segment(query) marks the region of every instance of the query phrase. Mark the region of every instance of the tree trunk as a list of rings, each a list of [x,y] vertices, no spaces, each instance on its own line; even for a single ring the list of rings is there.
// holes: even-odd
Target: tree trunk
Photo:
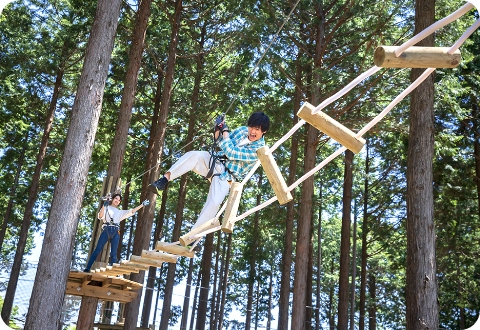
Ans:
[[[291,330],[301,330],[305,329],[307,297],[306,298],[307,287],[308,265],[310,254],[309,254],[311,231],[311,221],[312,215],[311,211],[313,202],[312,198],[314,185],[313,186],[314,177],[313,175],[303,182],[300,211],[297,232],[294,282],[292,314],[291,323]],[[318,131],[310,125],[307,125],[308,131],[306,141],[304,163],[305,161],[304,170],[305,174],[315,166],[316,152],[316,142]]]
[[[273,264],[271,267],[269,279],[269,291],[268,289],[269,294],[268,298],[267,319],[266,330],[271,330],[271,322],[272,318],[273,300],[273,290],[274,286],[273,279],[274,268]]]
[[[72,114],[64,150],[46,229],[34,285],[24,328],[31,329],[54,330],[58,329],[62,306],[69,269],[72,250],[86,184],[86,179],[101,110],[103,95],[120,12],[121,1],[115,0],[99,0],[95,17],[86,50],[85,59],[75,100],[72,109]],[[69,205],[69,212],[65,213],[65,205]]]
[[[146,31],[151,11],[151,6],[152,0],[140,0],[136,18],[128,60],[128,64],[124,82],[123,92],[112,147],[106,176],[110,175],[116,177],[120,177],[126,148],[129,128],[132,115],[132,110],[135,99],[136,88],[138,80],[138,73],[141,65],[144,48]]]
[[[197,298],[198,298],[199,289],[201,280],[201,271],[199,271],[198,274],[196,283],[195,288],[195,292],[193,301],[192,314],[190,320],[189,330],[193,330],[195,319],[196,311],[198,302]]]
[[[147,289],[145,295],[143,306],[141,324],[142,327],[148,328],[149,324],[150,314],[156,277],[157,267],[150,267],[148,272]],[[162,193],[161,207],[156,220],[156,224],[154,233],[154,237],[152,243],[152,248],[155,248],[156,242],[160,239],[163,228],[164,221],[165,217],[167,197],[168,197],[168,185]]]
[[[222,330],[224,314],[225,310],[226,294],[228,281],[229,263],[230,263],[231,251],[232,235],[231,232],[228,236],[227,254],[225,258],[225,264],[223,276],[222,286],[221,291],[222,289],[222,295],[221,300],[219,317],[218,326],[218,330]]]
[[[350,237],[351,215],[352,186],[353,184],[353,152],[349,150],[345,150],[345,157],[344,187],[343,194],[343,209],[341,235],[340,265],[339,286],[338,318],[338,330],[348,330],[348,303],[350,251]]]
[[[133,219],[128,218],[123,221],[120,222],[120,226],[119,231],[120,231],[119,238],[119,242],[117,250],[117,261],[121,261],[121,253],[124,245],[123,244],[123,239],[125,234],[127,221],[133,221]],[[129,205],[130,197],[130,185],[126,185],[124,192],[123,190],[122,201],[122,209],[124,210],[128,209]],[[126,182],[130,182],[132,179],[132,174],[129,174],[126,180]]]
[[[196,330],[205,330],[206,320],[208,305],[208,301],[210,280],[211,262],[213,250],[213,233],[207,235],[205,241],[203,250],[202,267],[202,278],[200,290],[198,309],[197,313],[197,317]]]
[[[316,278],[317,276],[316,291],[316,302],[315,325],[315,329],[318,330],[320,329],[320,318],[322,305],[321,302],[321,282],[322,260],[322,228],[323,194],[323,187],[322,182],[320,182],[319,193],[319,202],[318,219],[317,242],[317,271]]]
[[[478,211],[480,216],[480,135],[478,122],[480,118],[479,117],[480,113],[478,103],[475,97],[474,99],[472,113],[472,126],[473,132],[474,150],[475,172],[477,195]]]
[[[369,330],[376,330],[376,280],[374,275],[370,274],[369,277],[369,288],[370,298],[372,302],[368,309],[369,319]]]
[[[366,300],[366,290],[367,268],[367,260],[368,256],[367,251],[368,220],[368,209],[369,187],[369,179],[368,177],[370,164],[368,143],[366,149],[365,172],[363,210],[362,237],[361,260],[360,288],[359,307],[359,330],[364,330],[365,326]]]
[[[247,303],[247,308],[245,326],[245,330],[249,330],[250,328],[253,309],[253,293],[254,285],[256,281],[256,265],[257,257],[259,225],[259,220],[260,216],[259,212],[255,212],[252,241],[249,245],[251,250],[250,252],[251,258],[249,264],[248,286]],[[258,188],[261,189],[263,172],[260,172],[258,183]],[[261,196],[259,193],[257,196],[257,207],[261,202]],[[258,308],[256,312],[258,313]]]
[[[188,313],[190,300],[191,286],[192,282],[193,270],[194,265],[193,264],[193,258],[190,258],[188,271],[186,285],[185,293],[182,311],[182,315],[180,327],[181,330],[186,330],[187,328]]]
[[[11,213],[13,209],[14,199],[16,192],[20,175],[22,170],[23,164],[25,157],[25,148],[22,148],[19,158],[17,166],[17,170],[14,181],[10,190],[10,194],[8,203],[6,208],[2,225],[0,232],[0,249],[2,248]],[[2,313],[2,320],[3,318],[3,311]]]
[[[437,329],[439,324],[438,315],[438,302],[436,272],[435,236],[433,190],[434,125],[434,75],[430,75],[411,95],[410,112],[410,123],[408,149],[407,172],[407,255],[406,280],[406,329]],[[415,35],[435,22],[435,0],[417,0],[415,11]],[[417,46],[434,46],[434,33],[419,42]],[[413,82],[424,71],[420,69],[412,69],[411,77]]]
[[[306,317],[305,330],[311,330],[312,328],[311,324],[313,319],[313,308],[312,310],[313,302],[312,298],[313,292],[313,259],[314,261],[313,254],[313,230],[309,239],[309,253],[307,273],[307,281],[306,304],[305,306],[306,310]],[[313,214],[311,217],[311,228],[314,228]]]
[[[219,278],[221,275],[218,268],[219,268],[221,243],[221,231],[217,231],[217,235],[216,250],[215,257],[214,276],[212,292],[211,310],[210,317],[210,330],[216,330],[216,319],[219,300],[218,298],[218,294],[220,290],[218,290],[217,285]]]
[[[160,107],[158,123],[152,127],[152,133],[153,137],[152,142],[151,151],[147,157],[147,165],[150,171],[148,176],[144,176],[142,182],[142,199],[148,197],[153,203],[139,212],[139,220],[137,226],[132,253],[139,256],[143,250],[148,248],[150,240],[150,235],[153,227],[154,209],[156,195],[146,191],[146,187],[152,182],[158,179],[159,176],[160,166],[155,166],[152,170],[152,165],[156,164],[160,164],[165,136],[166,124],[172,89],[176,59],[176,50],[178,42],[178,35],[180,27],[180,22],[182,10],[182,0],[176,0],[175,5],[175,11],[172,23],[172,30],[171,34],[166,72]],[[136,326],[138,317],[141,298],[140,291],[136,298],[130,303],[126,305],[125,312],[125,319],[124,330],[134,330]],[[137,274],[131,274],[131,280],[141,283],[144,281],[144,271],[141,271]],[[170,274],[172,267],[168,266]],[[163,320],[162,316],[161,326]]]
[[[278,305],[279,309],[278,322],[278,330],[287,330],[288,326],[291,283],[291,272],[293,248],[294,214],[295,216],[295,203],[293,200],[286,204],[287,211],[285,223],[285,228],[284,247],[282,255],[280,296]],[[293,121],[292,126],[296,125],[298,121],[296,113],[300,107],[300,103],[302,98],[302,67],[300,59],[301,57],[300,52],[297,56],[296,69],[296,84],[293,111]],[[295,180],[297,164],[298,144],[298,140],[297,135],[293,135],[291,139],[291,144],[289,170],[288,185],[290,186]],[[291,195],[295,196],[293,190]]]
[[[327,317],[328,315],[329,326],[330,330],[336,329],[335,328],[335,317],[333,311],[334,288],[333,284],[330,286],[329,295],[329,299],[328,310]],[[334,270],[335,272],[334,265],[334,259],[332,258],[330,270],[330,274],[333,275]]]
[[[354,215],[353,233],[352,262],[352,268],[351,275],[352,279],[351,281],[350,304],[350,330],[354,330],[355,326],[354,313],[355,315],[355,300],[356,278],[356,259],[357,237],[357,223],[356,208],[355,206]]]
[[[13,263],[1,313],[1,317],[7,326],[9,323],[14,298],[22,262],[28,234],[31,216],[27,219],[25,219],[26,212],[25,212],[21,227],[15,255]],[[6,231],[8,220],[12,211],[15,192],[17,187],[25,156],[25,148],[22,148],[19,159],[17,171],[13,184],[11,188],[11,192],[2,227],[2,237],[0,245],[3,245],[3,241]],[[38,155],[37,158],[37,163],[32,181],[32,188],[34,185],[34,181],[39,180],[40,174],[39,172],[37,176],[35,176],[38,165]],[[29,201],[31,196],[29,193]],[[32,205],[32,212],[33,210],[33,203]]]

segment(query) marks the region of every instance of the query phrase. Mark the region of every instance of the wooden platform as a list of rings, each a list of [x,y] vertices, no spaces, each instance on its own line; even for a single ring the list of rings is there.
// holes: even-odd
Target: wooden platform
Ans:
[[[143,288],[142,284],[120,277],[102,275],[98,273],[89,273],[78,271],[70,271],[67,282],[66,289],[66,294],[81,296],[95,297],[107,301],[114,301],[126,303],[133,301],[137,296],[137,291]]]

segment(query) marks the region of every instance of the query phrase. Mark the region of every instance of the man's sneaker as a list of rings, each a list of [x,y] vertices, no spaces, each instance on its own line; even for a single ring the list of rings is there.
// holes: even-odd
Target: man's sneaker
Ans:
[[[168,179],[164,176],[163,177],[156,181],[150,184],[147,188],[150,191],[156,194],[158,194],[165,189],[168,183]]]

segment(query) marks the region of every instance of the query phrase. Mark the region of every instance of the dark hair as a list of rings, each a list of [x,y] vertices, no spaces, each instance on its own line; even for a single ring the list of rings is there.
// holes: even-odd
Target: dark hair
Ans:
[[[247,126],[252,127],[260,127],[262,132],[264,133],[268,131],[269,130],[270,122],[269,117],[263,112],[254,112],[249,118],[247,124]]]
[[[111,204],[114,198],[118,196],[120,197],[120,200],[122,200],[122,198],[121,194],[117,193],[116,193],[112,195],[110,201],[109,205],[110,204]]]

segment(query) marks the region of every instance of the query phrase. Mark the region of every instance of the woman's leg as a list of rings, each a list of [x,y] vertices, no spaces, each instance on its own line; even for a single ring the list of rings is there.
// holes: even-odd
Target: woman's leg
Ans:
[[[111,235],[109,236],[111,237],[110,241],[111,245],[110,262],[109,264],[112,265],[117,262],[117,253],[119,241],[120,236],[118,232],[118,228],[114,227],[110,227],[114,229],[114,233]]]
[[[95,249],[92,253],[85,269],[85,272],[89,272],[91,267],[95,261],[98,255],[102,250],[104,246],[108,240],[108,234],[106,228],[104,228],[98,240],[97,245]]]

